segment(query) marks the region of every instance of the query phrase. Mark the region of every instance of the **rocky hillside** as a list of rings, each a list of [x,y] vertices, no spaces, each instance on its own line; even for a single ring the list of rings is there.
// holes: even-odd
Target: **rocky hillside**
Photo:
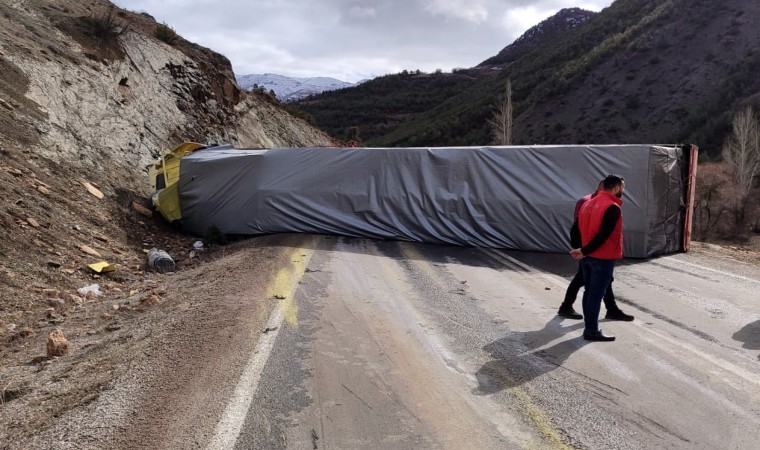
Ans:
[[[3,112],[3,139],[33,146],[35,154],[57,161],[116,165],[129,171],[148,162],[154,152],[186,140],[229,142],[242,146],[301,145],[330,142],[326,136],[243,93],[237,85],[229,61],[219,54],[176,37],[166,38],[171,44],[155,37],[157,24],[150,16],[114,9],[111,18],[114,30],[98,31],[107,19],[111,6],[106,0],[85,3],[37,0],[32,2],[4,2],[2,6],[0,45],[4,70],[2,95],[8,105]],[[241,123],[250,114],[261,117],[272,117],[273,121]],[[249,141],[241,136],[266,135],[263,141]],[[278,121],[294,121],[293,129],[286,131]],[[257,126],[261,134],[247,128]]]
[[[564,8],[551,17],[532,27],[511,44],[506,47],[497,54],[481,63],[477,67],[502,67],[516,60],[527,53],[535,50],[548,41],[564,36],[569,31],[583,24],[597,13],[579,8]]]
[[[55,327],[62,328],[74,354],[82,350],[83,339],[97,341],[140,308],[159,303],[167,288],[156,274],[145,273],[145,248],[158,247],[168,250],[182,269],[198,261],[187,256],[195,237],[178,235],[144,208],[149,189],[144,167],[161,151],[188,140],[225,143],[251,147],[331,145],[334,140],[261,96],[242,91],[237,85],[229,62],[224,56],[184,40],[168,27],[160,27],[150,16],[114,8],[107,0],[9,0],[0,2],[0,344],[0,442],[42,428],[65,408],[76,406],[87,389],[96,393],[103,381],[77,392],[61,388],[53,395],[60,403],[19,407],[15,417],[9,411],[39,384],[51,379],[36,374],[50,363],[45,350],[48,334]],[[100,261],[115,264],[116,270],[106,275],[93,273],[86,265]],[[92,283],[100,286],[99,296],[78,291]],[[76,366],[89,371],[89,361],[79,358]]]

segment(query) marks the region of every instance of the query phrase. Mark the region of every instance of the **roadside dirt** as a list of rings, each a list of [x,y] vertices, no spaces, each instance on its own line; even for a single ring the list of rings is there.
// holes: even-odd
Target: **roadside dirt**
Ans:
[[[223,411],[224,403],[218,399],[230,397],[240,375],[260,336],[268,331],[266,326],[271,310],[282,301],[271,295],[271,289],[281,276],[283,267],[290,267],[293,259],[301,256],[301,248],[313,246],[312,236],[274,235],[237,243],[225,248],[223,258],[191,270],[178,279],[172,300],[179,310],[187,310],[169,321],[170,325],[159,323],[143,353],[131,366],[126,379],[133,389],[122,389],[122,397],[116,392],[116,399],[125,409],[140,412],[131,415],[122,423],[118,435],[109,436],[106,447],[123,449],[140,448],[180,448],[197,447],[207,442]]]
[[[257,340],[250,330],[263,330],[269,312],[277,301],[262,294],[278,268],[287,263],[292,246],[298,246],[299,236],[273,236],[233,244],[202,255],[194,266],[184,266],[175,274],[135,273],[130,287],[140,292],[130,297],[127,292],[105,294],[105,298],[85,303],[70,313],[64,327],[72,352],[67,356],[50,359],[44,357],[46,333],[15,341],[3,353],[3,383],[5,400],[0,417],[0,448],[148,448],[180,438],[186,440],[195,431],[183,426],[181,417],[220,413],[207,407],[209,399],[224,394],[216,389],[231,385],[237,372],[228,365],[238,351],[242,362]],[[197,402],[188,405],[186,392],[206,393],[195,397]],[[142,294],[155,292],[158,299],[141,302]],[[126,440],[117,437],[124,428],[130,431]],[[222,357],[228,363],[220,367]]]
[[[130,347],[129,336],[144,314],[161,305],[170,290],[171,277],[145,271],[145,249],[154,247],[164,248],[177,258],[179,271],[184,271],[201,262],[197,259],[188,261],[187,254],[196,238],[175,233],[156,218],[143,217],[132,208],[132,201],[143,202],[139,193],[114,187],[101,177],[83,178],[80,174],[27,153],[9,153],[0,166],[0,295],[0,428],[0,443],[23,442],[47,428],[69,411],[93,402],[116,378],[115,365],[123,360],[124,346]],[[61,329],[69,342],[69,356],[47,359],[46,346],[49,333],[57,328]],[[86,265],[102,260],[115,264],[116,271],[106,274],[96,274]],[[102,294],[88,297],[77,292],[79,288],[98,283]],[[90,183],[104,194],[101,200],[89,193],[82,181]],[[85,245],[102,256],[97,258],[81,250]]]
[[[713,256],[741,261],[754,264],[760,264],[760,236],[754,236],[746,242],[739,245],[736,243],[728,242],[714,243],[696,242],[692,243],[692,251],[699,252],[704,254],[708,253]]]

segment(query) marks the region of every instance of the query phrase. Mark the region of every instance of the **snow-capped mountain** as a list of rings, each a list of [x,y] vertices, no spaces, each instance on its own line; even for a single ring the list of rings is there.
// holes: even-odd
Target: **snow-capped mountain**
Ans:
[[[276,74],[267,73],[265,74],[255,74],[245,75],[237,77],[237,81],[241,88],[249,90],[256,85],[264,88],[267,92],[273,89],[278,99],[285,101],[292,101],[323,92],[354,86],[355,84],[327,77],[301,78],[290,77]]]

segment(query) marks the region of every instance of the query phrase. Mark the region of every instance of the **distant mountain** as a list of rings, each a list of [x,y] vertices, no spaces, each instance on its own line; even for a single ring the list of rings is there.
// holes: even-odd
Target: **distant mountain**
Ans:
[[[478,67],[501,67],[538,48],[546,42],[557,37],[565,34],[570,30],[583,24],[597,13],[579,8],[567,8],[561,10],[556,14],[531,28],[511,44],[506,47],[497,54],[478,65]]]
[[[465,69],[455,69],[451,72],[423,73],[416,71],[408,71],[376,78],[365,83],[359,82],[354,88],[324,93],[299,102],[298,107],[313,117],[317,126],[336,138],[347,139],[348,130],[358,126],[360,139],[366,144],[389,143],[393,145],[404,145],[400,142],[384,140],[383,136],[392,133],[399,125],[409,122],[430,111],[482,80],[497,79],[503,67],[555,39],[560,38],[598,14],[578,8],[561,9],[554,15],[528,30],[519,38],[496,55],[473,68]],[[435,131],[435,142],[447,142],[456,136],[452,129]],[[470,99],[460,100],[460,105],[464,106],[470,103]],[[485,105],[486,109],[492,109],[490,102]],[[503,82],[499,82],[499,88],[503,90]],[[483,123],[487,123],[487,118],[481,119]],[[488,131],[484,130],[485,135],[488,140]]]
[[[256,85],[263,87],[267,91],[273,90],[278,99],[285,101],[292,101],[301,99],[312,95],[343,88],[355,86],[356,84],[343,81],[327,77],[298,78],[268,73],[264,74],[250,74],[237,77],[238,84],[244,89],[249,90]]]
[[[367,146],[487,145],[493,140],[489,119],[504,92],[506,79],[512,79],[515,144],[658,143],[694,142],[710,157],[718,157],[734,113],[747,105],[760,106],[760,2],[749,0],[616,0],[608,7],[551,38],[537,39],[530,30],[525,37],[537,43],[537,47],[515,58],[516,44],[505,49],[501,58],[488,60],[479,68],[457,71],[456,75],[473,75],[471,80],[443,88],[420,82],[419,77],[397,75],[392,89],[379,90],[375,81],[354,88],[322,94],[299,106],[313,116],[316,124],[330,133],[356,125]],[[425,98],[413,112],[403,99]],[[353,112],[374,113],[374,117],[363,118]],[[384,107],[381,116],[373,111],[378,107]],[[543,37],[548,33],[545,25],[541,27]]]

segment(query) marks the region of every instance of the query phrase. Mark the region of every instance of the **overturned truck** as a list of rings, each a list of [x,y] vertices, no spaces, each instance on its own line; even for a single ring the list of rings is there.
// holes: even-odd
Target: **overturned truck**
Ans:
[[[272,233],[312,233],[548,252],[568,252],[568,234],[576,200],[594,190],[599,180],[611,172],[625,177],[624,211],[625,257],[642,258],[689,249],[697,157],[695,146],[632,145],[534,146],[428,148],[302,148],[246,149],[185,143],[165,155],[150,168],[151,177],[156,193],[152,199],[158,210],[170,221],[179,221],[186,230],[201,235],[214,228],[226,235],[256,235]]]

